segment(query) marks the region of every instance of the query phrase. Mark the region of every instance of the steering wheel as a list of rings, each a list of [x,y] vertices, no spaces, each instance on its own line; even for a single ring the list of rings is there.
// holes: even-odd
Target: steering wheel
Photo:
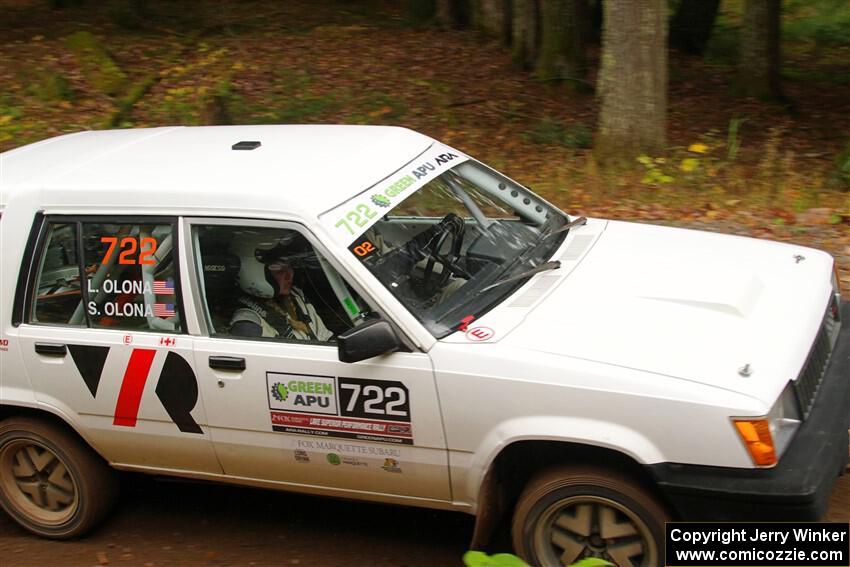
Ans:
[[[454,213],[449,213],[428,232],[435,231],[426,247],[427,259],[420,285],[427,294],[432,294],[446,285],[450,277],[455,274],[468,278],[469,274],[458,264],[461,254],[461,249],[465,227],[464,221]],[[441,252],[447,239],[451,238],[449,250],[446,254]],[[436,263],[441,263],[442,269],[440,273],[436,274],[434,268]]]

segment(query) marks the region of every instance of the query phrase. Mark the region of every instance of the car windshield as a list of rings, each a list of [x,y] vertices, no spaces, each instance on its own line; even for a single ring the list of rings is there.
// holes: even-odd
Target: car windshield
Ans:
[[[558,267],[557,261],[544,266],[568,233],[562,229],[568,221],[565,215],[526,189],[494,171],[470,159],[450,168],[412,191],[408,188],[400,200],[397,191],[373,193],[371,197],[374,208],[360,205],[359,209],[370,219],[349,248],[383,285],[438,338],[447,336],[492,309],[537,272]],[[385,193],[395,198],[384,198]]]

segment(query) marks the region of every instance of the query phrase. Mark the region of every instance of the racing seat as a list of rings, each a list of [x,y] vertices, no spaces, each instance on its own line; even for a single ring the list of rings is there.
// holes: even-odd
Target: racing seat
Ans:
[[[230,319],[236,307],[235,300],[239,295],[237,280],[240,267],[240,261],[237,255],[224,253],[212,253],[201,255],[202,269],[202,292],[205,298],[211,325],[210,334],[226,334],[228,330]]]

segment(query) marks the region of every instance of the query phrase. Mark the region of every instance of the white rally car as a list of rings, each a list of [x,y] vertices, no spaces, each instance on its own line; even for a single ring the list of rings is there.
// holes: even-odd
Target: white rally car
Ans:
[[[114,469],[467,512],[478,516],[472,546],[486,547],[500,526],[510,526],[515,551],[537,566],[565,565],[590,554],[624,566],[661,566],[665,520],[815,520],[823,515],[835,480],[848,463],[850,337],[831,257],[821,251],[759,240],[629,223],[569,217],[519,184],[457,150],[404,128],[344,126],[265,126],[146,129],[79,133],[32,144],[0,155],[0,504],[13,520],[36,534],[60,539],[82,535],[107,513],[115,493]]]

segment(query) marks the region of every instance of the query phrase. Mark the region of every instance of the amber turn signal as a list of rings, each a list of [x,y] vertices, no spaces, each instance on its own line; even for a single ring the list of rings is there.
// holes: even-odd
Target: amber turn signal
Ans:
[[[748,451],[754,463],[758,466],[763,467],[772,466],[776,464],[777,460],[773,439],[767,419],[762,419],[735,420],[734,424]]]

